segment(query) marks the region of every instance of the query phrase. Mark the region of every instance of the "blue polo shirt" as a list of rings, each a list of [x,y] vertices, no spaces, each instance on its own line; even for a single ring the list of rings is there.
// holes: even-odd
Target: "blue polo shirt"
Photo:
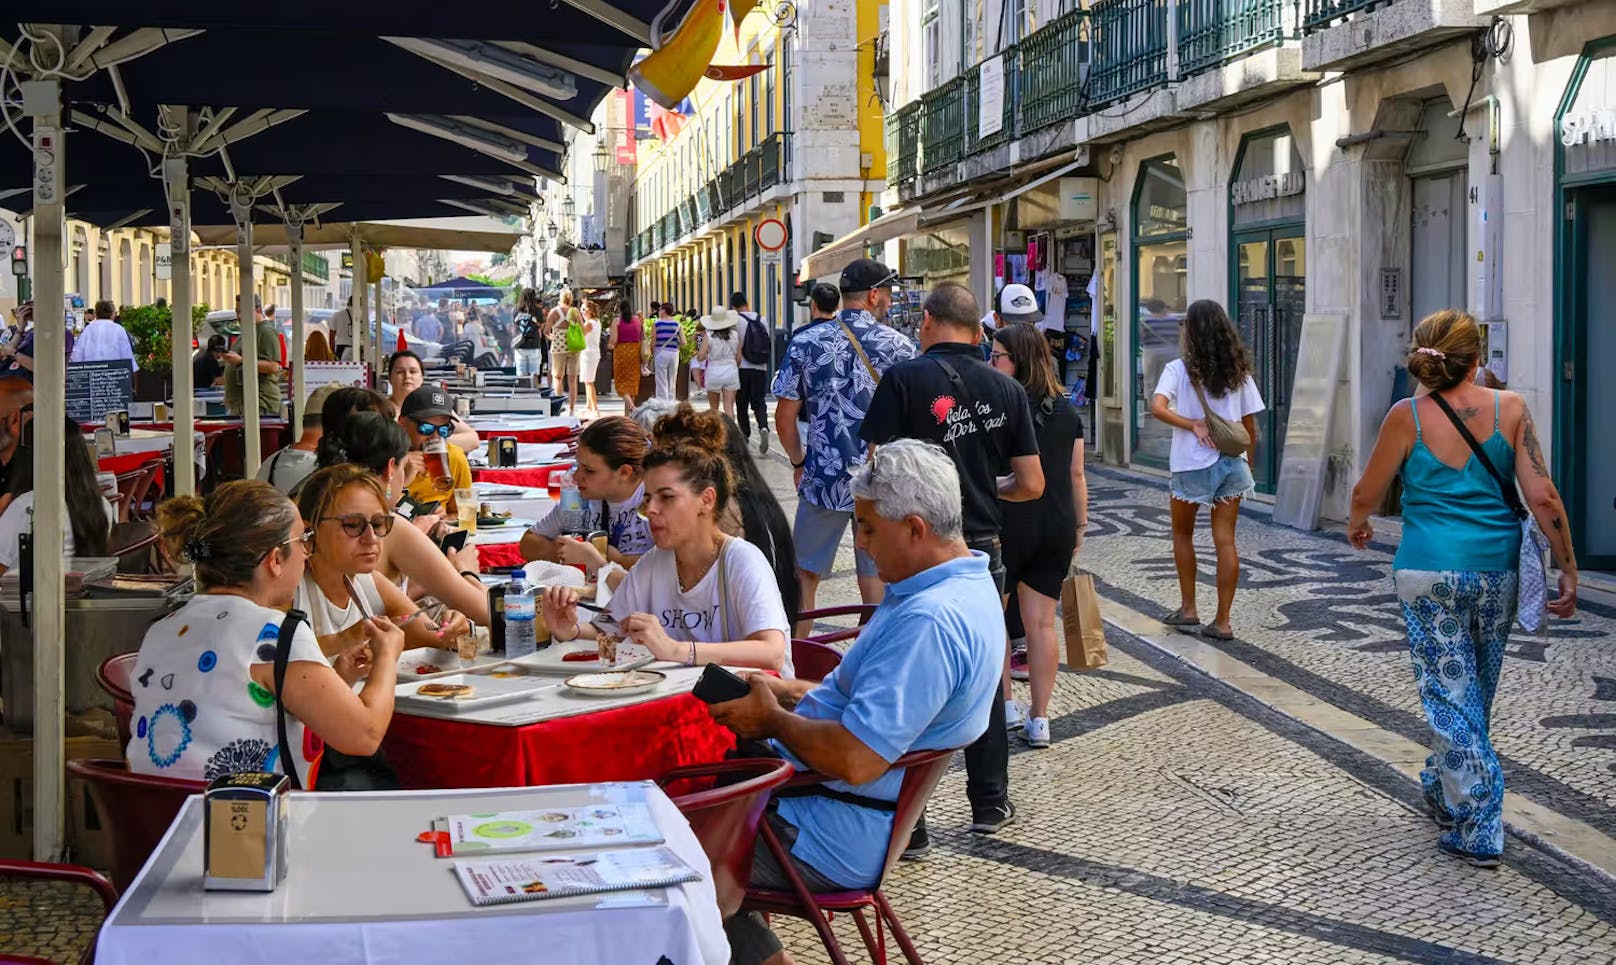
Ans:
[[[890,763],[911,750],[963,747],[984,733],[1000,679],[1004,648],[1004,623],[999,598],[983,553],[973,552],[970,557],[951,560],[889,586],[884,600],[840,664],[822,683],[800,700],[795,712],[807,718],[838,720],[855,737]],[[801,830],[791,854],[831,880],[850,888],[871,886],[882,872],[891,832],[893,814],[828,798],[812,796],[780,799],[779,814]],[[892,772],[859,787],[831,781],[829,787],[876,799],[897,801],[902,773]],[[804,768],[783,746],[777,745],[782,754]]]

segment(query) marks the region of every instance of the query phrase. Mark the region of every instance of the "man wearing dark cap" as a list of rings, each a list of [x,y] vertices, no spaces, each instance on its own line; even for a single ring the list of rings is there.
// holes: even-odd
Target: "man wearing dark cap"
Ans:
[[[865,461],[866,447],[860,440],[861,423],[882,375],[895,364],[915,356],[917,347],[904,335],[878,321],[890,304],[890,286],[896,275],[878,262],[863,258],[843,271],[842,312],[836,314],[836,289],[824,284],[813,286],[814,318],[792,336],[772,385],[777,401],[775,418],[781,446],[793,466],[799,498],[793,534],[802,610],[814,608],[819,582],[830,574],[854,509],[850,477]],[[884,589],[871,557],[855,548],[856,569],[862,602],[879,603]],[[800,430],[799,417],[807,422],[806,435]]]
[[[418,502],[441,502],[451,517],[458,511],[453,492],[457,489],[471,489],[473,482],[470,466],[463,449],[448,441],[454,430],[453,402],[445,391],[435,386],[422,386],[405,397],[400,407],[399,423],[411,440],[411,452],[407,458],[415,477],[406,486],[406,493]],[[426,470],[422,449],[424,444],[435,436],[446,444],[450,479],[445,483]]]
[[[201,347],[193,356],[193,386],[198,389],[211,387],[222,380],[225,369],[225,359],[229,340],[223,335],[216,334],[209,337],[207,344]]]

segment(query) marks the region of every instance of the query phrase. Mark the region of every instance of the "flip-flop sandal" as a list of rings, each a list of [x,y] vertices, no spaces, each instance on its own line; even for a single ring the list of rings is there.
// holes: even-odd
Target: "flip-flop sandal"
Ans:
[[[1200,622],[1197,617],[1188,617],[1184,615],[1182,609],[1179,609],[1174,611],[1161,621],[1164,625],[1174,627],[1193,627],[1198,626]]]
[[[1206,624],[1201,627],[1201,636],[1214,639],[1227,641],[1236,639],[1233,633],[1221,630],[1211,624]]]

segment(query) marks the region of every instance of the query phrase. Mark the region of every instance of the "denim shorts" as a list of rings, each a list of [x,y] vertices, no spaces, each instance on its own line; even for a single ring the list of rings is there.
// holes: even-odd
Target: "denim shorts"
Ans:
[[[824,578],[831,575],[839,546],[853,515],[851,511],[843,512],[823,508],[805,499],[799,499],[793,532],[797,568]],[[855,561],[857,576],[872,577],[877,576],[874,560],[855,546]]]
[[[1243,456],[1223,455],[1214,464],[1203,469],[1171,473],[1170,490],[1173,499],[1208,506],[1229,500],[1244,498],[1254,491],[1254,480],[1247,462]]]

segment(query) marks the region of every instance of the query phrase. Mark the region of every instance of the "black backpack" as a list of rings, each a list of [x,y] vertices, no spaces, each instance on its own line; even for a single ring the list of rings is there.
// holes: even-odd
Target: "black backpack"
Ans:
[[[770,334],[756,313],[740,313],[745,325],[741,351],[742,358],[749,363],[758,364],[768,364],[771,356]]]

